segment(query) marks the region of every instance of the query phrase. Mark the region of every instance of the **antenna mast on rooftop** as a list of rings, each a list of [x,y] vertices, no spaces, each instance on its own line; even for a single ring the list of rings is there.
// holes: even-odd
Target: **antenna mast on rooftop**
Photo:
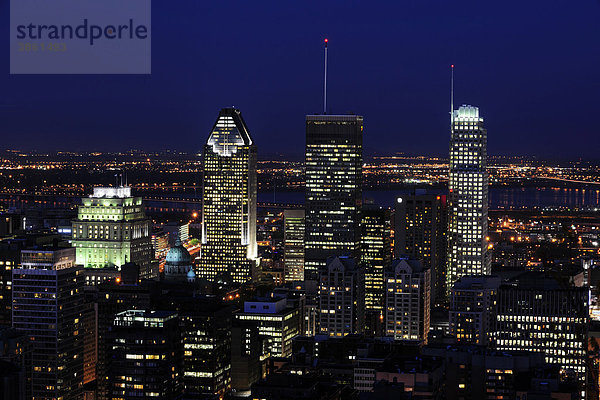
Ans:
[[[324,97],[323,110],[323,114],[327,114],[327,68],[328,46],[328,40],[326,37],[324,40]]]
[[[451,118],[451,129],[453,128],[453,124],[454,104],[454,64],[452,64],[451,67],[451,108],[450,112]]]

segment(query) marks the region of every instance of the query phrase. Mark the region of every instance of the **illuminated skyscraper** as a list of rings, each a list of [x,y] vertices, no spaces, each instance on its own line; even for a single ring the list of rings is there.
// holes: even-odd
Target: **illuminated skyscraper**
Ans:
[[[257,194],[256,171],[256,148],[239,110],[232,108],[226,108],[221,110],[204,148],[203,157],[203,170],[202,253],[198,275],[209,280],[214,280],[219,276],[232,279],[235,283],[243,283],[250,279],[257,262],[256,223],[256,200]]]
[[[361,259],[365,267],[365,306],[368,311],[377,311],[375,315],[378,319],[384,307],[384,292],[385,288],[384,277],[384,269],[391,261],[391,211],[387,208],[373,206],[369,205],[362,208],[362,255]]]
[[[78,210],[78,218],[73,221],[72,244],[76,250],[76,263],[87,268],[119,268],[129,262],[137,264],[140,268],[140,276],[145,279],[154,277],[152,266],[153,253],[150,232],[150,221],[145,214],[142,198],[132,196],[130,187],[122,186],[120,187],[96,187],[90,197],[82,198],[82,203]],[[86,284],[94,284],[100,282],[86,282]]]
[[[325,267],[328,256],[348,255],[360,261],[361,231],[360,227],[362,196],[362,151],[363,117],[355,115],[307,115],[306,122],[305,176],[306,181],[305,202],[306,217],[305,256],[305,279],[318,280],[319,268]]]
[[[305,214],[304,210],[299,210],[289,209],[284,211],[284,277],[285,281],[304,281],[304,246],[305,224]]]
[[[477,107],[463,105],[453,113],[451,132],[449,185],[448,226],[448,253],[446,287],[447,292],[452,288],[454,283],[463,275],[489,275],[491,270],[489,254],[486,239],[488,228],[488,175],[486,170],[487,162],[487,132],[484,127]]]

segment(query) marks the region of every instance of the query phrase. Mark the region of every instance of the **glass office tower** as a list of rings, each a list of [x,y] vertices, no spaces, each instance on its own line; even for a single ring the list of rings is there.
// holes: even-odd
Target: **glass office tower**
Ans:
[[[226,108],[221,110],[204,148],[203,161],[202,253],[198,275],[211,281],[222,278],[238,283],[243,283],[250,279],[257,263],[256,222],[256,201],[257,196],[256,167],[257,151],[240,111],[233,108]]]
[[[486,170],[487,162],[487,133],[485,129],[477,107],[463,105],[457,110],[453,111],[451,134],[450,155],[448,223],[448,245],[447,280],[446,291],[450,291],[453,285],[462,275],[490,275],[490,259],[486,239],[488,228],[488,175]]]
[[[306,181],[305,201],[306,221],[305,250],[305,279],[314,280],[318,279],[319,268],[325,267],[328,256],[348,255],[360,261],[361,231],[360,227],[362,196],[362,151],[363,117],[355,115],[307,115],[306,121],[305,177]]]

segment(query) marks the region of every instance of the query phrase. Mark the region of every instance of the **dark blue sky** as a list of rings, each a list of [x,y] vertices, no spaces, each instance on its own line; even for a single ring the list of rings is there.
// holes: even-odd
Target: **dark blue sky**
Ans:
[[[371,151],[446,154],[448,146],[449,64],[456,64],[455,104],[469,103],[480,107],[488,129],[490,154],[583,157],[596,157],[600,139],[600,0],[505,1],[439,0],[349,1],[254,1],[154,0],[152,12],[153,70],[152,76],[9,76],[8,71],[8,0],[0,0],[3,58],[0,68],[0,130],[3,148],[51,150],[120,150],[134,148],[153,150],[171,149],[199,151],[221,107],[239,106],[263,155],[277,153],[302,155],[304,143],[304,114],[322,111],[323,37],[330,38],[329,81],[329,110],[334,113],[355,112],[365,116],[365,150]]]

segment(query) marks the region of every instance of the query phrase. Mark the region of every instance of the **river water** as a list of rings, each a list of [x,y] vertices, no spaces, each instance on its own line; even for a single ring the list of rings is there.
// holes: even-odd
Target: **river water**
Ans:
[[[489,191],[490,209],[515,209],[537,207],[600,208],[600,188],[596,189],[543,187],[491,187]],[[304,200],[304,191],[276,191],[274,192],[258,192],[258,202],[268,202],[302,204]],[[397,197],[412,193],[412,190],[366,190],[363,194],[364,199],[372,199],[376,205],[391,206]],[[429,191],[433,193],[444,193],[443,189]]]

